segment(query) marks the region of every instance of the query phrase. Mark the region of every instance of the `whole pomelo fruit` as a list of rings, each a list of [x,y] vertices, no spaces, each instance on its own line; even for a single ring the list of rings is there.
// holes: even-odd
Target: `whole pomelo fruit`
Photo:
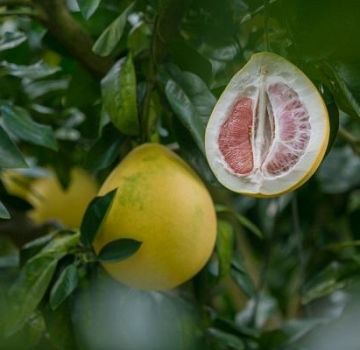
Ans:
[[[56,176],[52,172],[48,176],[39,178],[32,183],[30,189],[27,199],[34,207],[29,216],[37,223],[41,223],[48,220],[58,220],[65,226],[71,228],[76,228],[80,226],[84,213],[89,203],[97,195],[98,187],[94,179],[86,172],[79,168],[72,168],[70,176],[71,177],[69,187],[64,191]]]
[[[113,278],[129,286],[142,289],[163,290],[173,288],[192,278],[205,264],[211,255],[216,237],[216,215],[212,200],[207,190],[199,178],[189,166],[180,158],[165,147],[157,144],[145,144],[133,150],[113,171],[100,189],[99,195],[103,195],[117,188],[115,197],[94,242],[95,252],[99,252],[103,246],[113,241],[126,238],[134,239],[142,242],[140,249],[127,259],[119,262],[107,262],[102,265]]]

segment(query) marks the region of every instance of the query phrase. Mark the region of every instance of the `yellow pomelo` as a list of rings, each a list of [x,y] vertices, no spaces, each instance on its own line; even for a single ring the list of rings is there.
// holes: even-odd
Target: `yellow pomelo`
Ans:
[[[134,239],[142,242],[140,249],[128,259],[118,262],[104,263],[104,267],[112,277],[132,287],[144,289],[161,290],[173,288],[192,278],[205,264],[211,255],[214,246],[216,235],[216,215],[212,200],[207,190],[199,178],[189,166],[180,158],[165,147],[157,144],[145,144],[132,151],[111,173],[100,190],[99,195],[103,195],[117,188],[113,202],[95,239],[94,246],[97,253],[108,243],[118,239],[127,238]]]
[[[90,175],[83,170],[75,167],[71,172],[71,181],[69,187],[64,191],[54,173],[49,176],[40,178],[34,181],[31,185],[30,192],[27,198],[34,208],[29,215],[35,222],[40,223],[49,220],[57,220],[67,227],[72,228],[76,228],[80,226],[83,215],[89,203],[96,195],[98,189],[96,183]]]

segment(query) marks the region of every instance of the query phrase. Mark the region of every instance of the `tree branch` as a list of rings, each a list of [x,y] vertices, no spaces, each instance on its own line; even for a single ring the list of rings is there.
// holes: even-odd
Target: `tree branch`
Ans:
[[[89,35],[71,15],[66,5],[64,0],[33,0],[33,4],[38,11],[41,13],[40,20],[54,38],[66,48],[69,53],[94,75],[99,78],[105,75],[113,64],[113,60],[110,58],[104,58],[97,55],[92,51],[93,41]]]

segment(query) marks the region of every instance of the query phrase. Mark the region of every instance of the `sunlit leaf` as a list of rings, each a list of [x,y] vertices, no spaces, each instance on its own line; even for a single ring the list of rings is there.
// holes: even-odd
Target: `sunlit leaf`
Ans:
[[[73,263],[64,269],[58,278],[51,290],[50,297],[50,305],[53,310],[57,309],[68,296],[75,290],[78,285],[79,279],[77,268]]]
[[[18,65],[4,61],[0,63],[0,75],[5,75],[5,74],[14,76],[20,78],[25,78],[33,80],[43,78],[54,74],[61,69],[58,67],[52,67],[48,65],[41,61],[38,62],[32,65]]]
[[[162,79],[165,83],[165,93],[170,104],[174,112],[183,124],[190,132],[199,148],[204,152],[205,125],[215,104],[216,100],[204,82],[199,77],[192,73],[187,72],[183,72],[175,66],[168,66],[166,71],[163,72]]]
[[[101,0],[77,0],[77,2],[81,11],[82,14],[85,19],[88,19],[95,13],[101,2]]]
[[[0,200],[0,219],[8,219],[10,218],[10,214],[6,208]]]
[[[101,56],[106,56],[110,55],[120,40],[123,34],[129,12],[132,10],[134,3],[131,3],[121,14],[121,15],[114,20],[105,30],[97,40],[93,47],[93,51],[97,54]]]
[[[114,125],[122,132],[128,135],[137,135],[139,131],[139,123],[137,110],[136,83],[136,78],[135,71],[131,54],[117,62],[102,81],[102,88],[103,104],[105,109]]]
[[[3,116],[4,123],[8,130],[12,132],[16,136],[20,139],[27,141],[31,143],[49,148],[53,150],[57,150],[58,146],[51,127],[44,125],[38,123],[32,120],[27,110],[20,107],[7,105],[0,106],[0,112]]]
[[[30,260],[29,260],[20,273],[14,284],[9,291],[9,302],[8,321],[5,332],[8,336],[20,329],[36,308],[42,299],[54,274],[58,259],[50,256],[37,256]]]
[[[5,32],[1,38],[0,39],[0,51],[11,49],[16,47],[23,43],[23,42],[27,40],[27,38],[25,34],[18,32]]]

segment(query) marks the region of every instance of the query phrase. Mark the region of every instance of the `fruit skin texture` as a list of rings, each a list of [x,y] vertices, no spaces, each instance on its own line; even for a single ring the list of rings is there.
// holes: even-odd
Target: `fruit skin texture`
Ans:
[[[99,195],[104,195],[117,187],[117,192],[94,242],[94,250],[98,253],[105,244],[118,239],[127,238],[134,239],[142,242],[140,249],[127,259],[119,262],[104,263],[104,267],[113,278],[122,282],[131,287],[154,290],[164,290],[176,287],[194,276],[205,264],[211,255],[216,237],[216,218],[215,209],[211,198],[207,190],[199,178],[189,166],[180,158],[165,147],[157,144],[145,144],[133,150],[113,171],[100,189]]]
[[[78,167],[71,170],[71,181],[68,189],[64,191],[55,175],[51,173],[50,176],[39,178],[32,183],[27,200],[32,204],[34,208],[29,214],[30,218],[37,223],[41,223],[48,220],[58,220],[64,225],[69,228],[79,228],[85,211],[89,203],[97,195],[98,187],[94,179],[86,172]]]
[[[232,191],[253,197],[264,198],[276,197],[295,190],[304,184],[316,171],[325,155],[328,146],[330,129],[328,112],[325,104],[320,94],[314,85],[301,70],[280,56],[267,52],[261,52],[253,55],[248,62],[231,80],[218,101],[209,119],[206,131],[205,140],[206,155],[211,169],[220,183]],[[300,160],[289,172],[273,178],[260,181],[247,178],[243,179],[234,175],[227,171],[222,163],[217,144],[217,134],[223,118],[242,90],[249,84],[256,85],[253,81],[262,81],[258,78],[269,74],[277,77],[279,82],[284,82],[296,91],[302,93],[300,97],[305,106],[309,111],[312,130],[309,146]]]

